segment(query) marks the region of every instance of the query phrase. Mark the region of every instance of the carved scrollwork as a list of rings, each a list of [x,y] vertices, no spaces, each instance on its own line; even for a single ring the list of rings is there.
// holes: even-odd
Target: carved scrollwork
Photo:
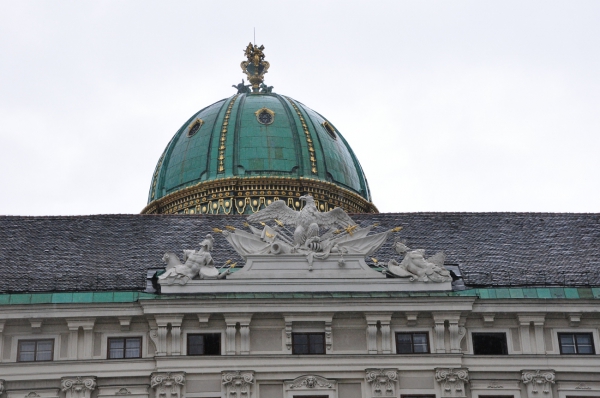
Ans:
[[[254,382],[254,371],[226,371],[222,373],[222,384],[225,386],[227,394],[226,396],[230,398],[249,398],[251,395]]]
[[[92,392],[96,387],[96,377],[81,377],[76,377],[70,378],[65,378],[61,379],[61,388],[63,392],[66,392],[66,398],[90,398]]]
[[[528,394],[530,398],[536,396],[542,396],[546,398],[552,398],[552,390],[551,385],[555,383],[555,374],[553,370],[524,370],[522,373],[522,381],[527,387]]]
[[[306,375],[295,379],[292,381],[287,383],[287,389],[313,389],[317,388],[324,389],[333,389],[335,386],[335,382],[327,379],[320,376],[312,375]]]
[[[396,389],[398,378],[398,371],[395,369],[366,369],[366,381],[370,384],[372,397],[381,397],[396,396]]]
[[[463,368],[459,369],[448,368],[442,369],[436,369],[435,378],[437,382],[441,384],[442,390],[441,397],[466,397],[465,384],[469,382],[468,373],[468,369]]]
[[[151,387],[156,390],[156,394],[157,398],[180,398],[182,387],[185,383],[185,373],[182,372],[178,373],[156,373],[151,376]]]

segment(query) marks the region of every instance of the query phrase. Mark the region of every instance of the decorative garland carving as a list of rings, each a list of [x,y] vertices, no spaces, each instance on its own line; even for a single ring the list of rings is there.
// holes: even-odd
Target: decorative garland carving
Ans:
[[[298,198],[304,194],[311,194],[315,199],[320,211],[327,211],[339,206],[348,213],[378,213],[377,207],[356,193],[338,186],[332,183],[309,178],[261,177],[233,177],[203,182],[172,193],[150,203],[142,210],[141,214],[249,214],[257,212],[276,200],[281,199],[286,201],[288,206],[296,210],[300,210],[301,204]]]
[[[254,371],[226,371],[222,373],[222,383],[226,389],[226,396],[230,398],[250,398],[252,391],[252,387],[254,383]]]
[[[151,387],[156,390],[156,398],[180,398],[181,396],[182,388],[185,383],[185,372],[180,372],[176,373],[156,373],[151,376]]]
[[[463,368],[459,369],[447,368],[443,369],[437,368],[435,375],[435,380],[441,384],[442,390],[441,397],[466,397],[465,384],[469,382],[468,373],[468,369]]]
[[[324,378],[320,376],[312,375],[308,375],[306,376],[302,376],[293,380],[293,381],[287,383],[287,389],[313,389],[317,388],[328,389],[333,389],[335,386],[335,382]]]
[[[555,374],[554,370],[524,370],[522,373],[522,382],[526,385],[529,397],[540,396],[546,398],[552,398],[552,390],[551,385],[555,383]]]
[[[96,377],[75,377],[73,378],[70,377],[66,378],[61,378],[61,388],[63,392],[66,392],[66,398],[90,398],[92,392],[96,387]]]
[[[371,397],[387,397],[389,396],[396,397],[396,388],[398,380],[398,369],[366,369],[366,381],[371,385]]]
[[[289,97],[285,97],[290,103],[296,112],[299,119],[302,125],[303,130],[305,134],[309,153],[310,153],[311,171],[313,174],[317,174],[318,172],[315,152],[311,135],[305,120],[302,114],[297,106],[293,100]]]
[[[220,137],[219,146],[218,164],[217,173],[220,174],[224,173],[224,164],[225,152],[226,146],[225,146],[228,129],[229,121],[233,105],[234,105],[238,95],[237,93],[230,101],[226,111],[224,119],[222,124]]]

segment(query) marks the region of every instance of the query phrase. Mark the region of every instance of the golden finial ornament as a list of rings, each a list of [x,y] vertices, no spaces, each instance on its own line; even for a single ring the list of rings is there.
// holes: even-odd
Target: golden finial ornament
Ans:
[[[240,65],[243,71],[247,76],[252,89],[252,93],[260,93],[262,87],[262,92],[269,93],[271,92],[272,88],[263,84],[264,78],[264,74],[266,74],[270,66],[269,62],[264,60],[265,56],[263,51],[265,47],[263,45],[259,46],[249,43],[244,52],[247,60],[242,62]]]

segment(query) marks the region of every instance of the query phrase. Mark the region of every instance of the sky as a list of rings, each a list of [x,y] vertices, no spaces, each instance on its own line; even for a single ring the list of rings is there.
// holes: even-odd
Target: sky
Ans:
[[[348,141],[358,157],[369,182],[374,203],[381,212],[433,211],[438,212],[600,212],[600,1],[220,1],[0,1],[0,215],[61,215],[139,213],[146,204],[152,173],[163,150],[178,128],[199,109],[234,94],[232,86],[244,77],[239,67],[244,51],[256,28],[256,43],[265,45],[265,55],[271,66],[265,80],[277,93],[291,96],[327,117]]]

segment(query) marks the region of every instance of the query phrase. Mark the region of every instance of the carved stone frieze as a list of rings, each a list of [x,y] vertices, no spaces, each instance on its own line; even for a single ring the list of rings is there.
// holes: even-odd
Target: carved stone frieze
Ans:
[[[253,386],[255,382],[254,375],[254,371],[224,371],[222,374],[222,383],[226,390],[226,396],[229,398],[249,398],[252,396]]]
[[[185,372],[180,372],[172,373],[153,373],[151,379],[151,386],[156,392],[156,398],[180,398],[182,394],[182,389],[185,383]]]
[[[336,381],[330,380],[320,376],[312,375],[305,375],[297,378],[292,381],[286,383],[286,387],[291,390],[312,389],[335,389],[336,385]]]
[[[462,368],[458,369],[448,368],[436,368],[435,379],[441,386],[441,397],[466,397],[465,385],[469,382],[468,373],[468,369]]]
[[[555,374],[554,370],[522,370],[522,381],[525,385],[527,389],[528,397],[531,398],[535,397],[552,398],[552,386],[555,382]]]
[[[366,380],[370,387],[371,397],[395,397],[396,395],[398,379],[398,369],[366,369]]]
[[[81,377],[66,377],[61,379],[61,387],[62,391],[66,393],[66,398],[90,398],[91,392],[95,390],[96,386],[96,377]]]

